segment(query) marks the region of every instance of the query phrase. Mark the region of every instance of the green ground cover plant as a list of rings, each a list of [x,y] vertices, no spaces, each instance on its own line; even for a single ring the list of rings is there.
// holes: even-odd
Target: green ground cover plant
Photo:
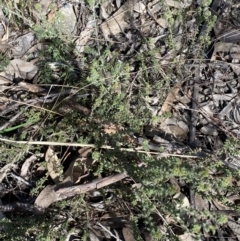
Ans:
[[[59,27],[43,18],[38,24],[34,22],[31,11],[33,7],[42,12],[38,5],[34,6],[31,1],[22,1],[16,2],[3,1],[4,11],[12,17],[12,22],[18,26],[22,24],[26,18],[31,18],[25,28],[29,28],[37,36],[37,41],[46,43],[47,48],[39,53],[39,84],[49,86],[55,91],[63,91],[70,87],[78,88],[78,95],[89,93],[92,95],[82,98],[76,98],[78,104],[92,110],[91,114],[87,116],[72,109],[63,111],[64,99],[60,98],[41,109],[31,108],[24,112],[21,122],[11,127],[0,131],[0,134],[14,140],[25,140],[31,138],[38,138],[54,142],[66,142],[91,143],[97,146],[93,151],[92,156],[95,163],[89,170],[93,179],[107,174],[127,172],[129,176],[128,183],[119,182],[111,186],[117,194],[119,202],[125,203],[129,209],[130,219],[135,235],[135,240],[143,240],[139,227],[144,226],[145,231],[151,233],[153,240],[179,240],[177,233],[189,233],[197,240],[201,239],[202,233],[207,233],[213,237],[227,222],[227,217],[221,213],[195,209],[184,205],[184,200],[175,196],[179,191],[179,182],[187,197],[191,189],[204,200],[220,200],[229,208],[239,211],[238,205],[224,201],[224,194],[229,191],[230,183],[233,192],[238,192],[239,171],[226,168],[219,159],[220,155],[229,154],[237,155],[239,151],[239,142],[235,139],[227,139],[222,150],[209,157],[196,159],[177,156],[161,157],[144,153],[123,151],[121,147],[126,137],[144,137],[146,126],[158,126],[165,117],[171,113],[160,116],[154,115],[149,106],[148,96],[153,95],[153,91],[160,93],[159,100],[159,107],[163,104],[171,88],[175,85],[173,76],[179,79],[183,73],[183,64],[175,56],[168,66],[159,66],[157,59],[158,48],[151,48],[151,38],[144,37],[140,40],[149,47],[147,52],[137,52],[132,58],[121,61],[118,51],[112,51],[113,45],[107,42],[98,42],[98,46],[87,46],[81,56],[84,68],[76,70],[74,63],[75,59],[79,57],[73,42],[66,41]],[[53,204],[52,212],[38,217],[20,214],[15,218],[8,216],[0,222],[8,231],[1,234],[2,240],[51,240],[65,240],[67,233],[71,230],[77,229],[71,220],[78,220],[81,230],[77,232],[82,235],[80,240],[90,240],[88,225],[97,216],[83,195]],[[215,19],[208,10],[211,1],[202,1],[202,7],[193,10],[199,22],[199,30],[201,25],[206,24],[206,29],[199,39],[196,31],[194,39],[189,40],[185,35],[181,41],[183,50],[185,44],[191,44],[190,50],[197,44],[200,50],[204,50],[210,43],[209,34],[214,24]],[[13,159],[15,165],[20,165],[30,153],[38,153],[47,151],[45,147],[31,145],[30,147],[18,144],[9,144],[1,142],[0,149],[1,165],[11,163]],[[176,46],[174,35],[174,24],[177,18],[180,22],[186,21],[184,12],[179,10],[173,11],[168,7],[164,18],[171,23],[171,30],[168,36],[168,48],[173,50]],[[46,173],[36,183],[35,187],[31,189],[31,195],[38,195],[47,183],[51,183]],[[114,133],[103,132],[102,124],[110,124],[121,127]],[[69,213],[65,223],[58,220],[58,212]],[[203,53],[196,51],[194,57],[198,62],[205,57]],[[57,151],[63,160],[65,148],[59,147]],[[146,152],[150,151],[149,142],[145,141],[143,146]],[[135,143],[125,141],[127,148],[135,148]],[[92,0],[89,4],[91,10],[99,4]],[[7,65],[8,60],[0,57],[1,66]],[[114,148],[110,150],[104,150],[100,148],[104,144]],[[50,64],[57,62],[57,74]],[[213,170],[221,174],[213,177]],[[165,231],[158,228],[165,226]],[[194,151],[186,154],[193,155]],[[194,54],[190,52],[189,56]]]

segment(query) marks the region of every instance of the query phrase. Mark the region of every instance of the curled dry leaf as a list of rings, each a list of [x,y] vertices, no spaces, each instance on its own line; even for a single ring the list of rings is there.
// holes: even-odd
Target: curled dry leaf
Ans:
[[[47,168],[50,176],[54,182],[56,184],[60,182],[60,177],[62,173],[62,167],[60,161],[57,156],[53,149],[50,147],[49,146],[45,155],[45,160],[47,163]]]
[[[220,210],[229,210],[229,207],[225,205],[218,200],[217,199],[213,199],[212,202],[217,209]]]
[[[67,170],[64,174],[64,182],[68,182],[67,181],[73,184],[75,184],[79,183],[81,179],[87,175],[88,175],[88,171],[91,166],[92,166],[93,162],[93,160],[90,154],[92,153],[92,148],[90,147],[84,147],[79,150],[79,152],[80,156],[76,158],[70,164]]]
[[[4,25],[6,24],[2,22],[2,24],[0,24],[0,41],[4,42],[5,40],[5,43],[8,39],[9,35],[9,29],[8,25]],[[2,49],[0,46],[0,50],[2,50]]]
[[[32,155],[32,156],[26,159],[21,168],[21,171],[20,176],[27,180],[28,180],[29,176],[29,172],[30,174],[29,170],[33,162],[35,162],[39,157],[43,157],[45,155],[41,154],[35,154],[37,155]]]
[[[183,121],[178,121],[177,124],[177,126],[181,128],[184,132],[185,134],[189,132],[189,126]]]
[[[18,168],[16,164],[11,163],[7,164],[5,166],[0,169],[0,184],[5,177],[6,177],[7,173],[11,170],[16,170]]]

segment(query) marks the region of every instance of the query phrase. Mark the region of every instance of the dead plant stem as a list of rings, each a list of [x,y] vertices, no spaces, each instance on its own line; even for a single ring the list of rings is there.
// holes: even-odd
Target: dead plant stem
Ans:
[[[0,141],[11,143],[29,145],[43,145],[58,146],[62,146],[81,147],[89,147],[96,148],[99,147],[93,144],[71,143],[60,142],[42,141],[18,141],[2,138],[0,138]],[[163,157],[170,157],[170,156],[186,158],[199,158],[198,156],[188,155],[184,155],[167,153],[157,152],[153,152],[141,150],[138,148],[120,148],[121,151],[132,152],[143,153],[156,155],[160,155]],[[114,147],[107,145],[103,145],[99,148],[104,149],[111,149],[111,150],[115,149]]]

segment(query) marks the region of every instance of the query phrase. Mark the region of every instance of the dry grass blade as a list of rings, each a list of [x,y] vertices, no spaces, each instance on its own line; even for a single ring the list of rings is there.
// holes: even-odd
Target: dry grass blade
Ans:
[[[62,146],[81,147],[89,147],[96,148],[99,147],[93,144],[71,143],[60,142],[42,141],[16,141],[8,139],[2,138],[0,138],[0,141],[11,143],[29,145],[38,145]],[[153,152],[147,151],[131,148],[120,148],[121,151],[131,152],[144,153],[148,154],[159,155],[162,157],[166,157],[171,156],[187,158],[199,158],[199,156],[189,155],[174,154],[158,152]],[[114,149],[114,147],[107,145],[103,145],[99,148],[104,149]]]

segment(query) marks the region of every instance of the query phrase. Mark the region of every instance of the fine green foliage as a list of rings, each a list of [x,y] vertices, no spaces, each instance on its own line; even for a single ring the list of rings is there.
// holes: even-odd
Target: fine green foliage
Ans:
[[[5,69],[8,65],[10,61],[9,57],[5,56],[7,55],[0,54],[0,72],[5,70]]]
[[[232,184],[232,180],[239,181],[239,171],[227,169],[218,157],[224,154],[240,155],[239,141],[232,139],[227,140],[222,150],[209,157],[198,159],[179,157],[162,157],[146,153],[121,151],[121,147],[136,148],[136,144],[127,140],[136,136],[145,137],[144,126],[158,127],[162,120],[172,114],[167,112],[164,117],[156,114],[149,104],[151,96],[158,94],[158,111],[177,80],[184,80],[182,68],[185,61],[181,61],[181,56],[199,59],[205,58],[204,51],[210,42],[209,33],[214,25],[215,20],[208,8],[211,1],[201,1],[202,5],[192,11],[197,21],[197,26],[192,38],[188,39],[184,29],[179,42],[175,35],[177,27],[189,20],[189,16],[182,10],[172,8],[163,3],[164,17],[168,25],[169,33],[166,39],[167,51],[180,52],[179,56],[174,55],[168,66],[160,66],[158,57],[159,48],[154,46],[152,38],[143,36],[140,43],[146,47],[145,51],[136,51],[132,58],[121,60],[121,56],[117,51],[113,51],[114,45],[107,42],[97,46],[87,46],[81,56],[84,68],[77,71],[73,64],[76,56],[74,41],[66,39],[58,24],[63,16],[57,14],[52,23],[42,16],[39,22],[33,21],[31,8],[41,14],[41,8],[39,4],[32,6],[31,1],[21,1],[17,4],[3,0],[5,13],[13,18],[14,23],[19,27],[29,17],[28,26],[35,34],[39,42],[44,43],[47,47],[39,52],[39,64],[38,83],[47,85],[49,89],[60,92],[65,90],[64,86],[78,88],[78,94],[91,93],[90,98],[79,98],[74,96],[76,103],[92,110],[90,116],[84,115],[73,108],[67,112],[61,111],[65,98],[57,98],[54,102],[42,104],[41,108],[31,108],[24,110],[20,123],[16,123],[11,127],[0,131],[6,137],[16,140],[28,140],[32,138],[56,142],[69,142],[90,143],[96,146],[92,154],[94,165],[87,170],[92,179],[117,173],[127,172],[130,178],[125,182],[120,182],[111,186],[120,202],[126,204],[129,210],[129,220],[132,225],[136,240],[143,240],[141,231],[143,227],[145,231],[151,234],[154,240],[178,240],[177,228],[180,233],[189,233],[196,238],[200,238],[202,232],[212,235],[221,227],[227,223],[227,216],[206,210],[199,210],[184,203],[184,199],[177,196],[181,192],[187,199],[191,190],[205,201],[219,200],[226,206],[232,209],[238,210],[237,205],[228,202],[225,197],[225,193],[230,190],[234,193],[238,193],[237,185]],[[69,220],[78,220],[77,225],[83,228],[79,231],[82,240],[89,240],[88,224],[95,221],[101,215],[86,203],[87,194],[54,204],[46,216],[36,217],[19,217],[1,220],[0,226],[5,225],[8,231],[0,236],[6,240],[24,240],[31,237],[35,240],[65,240],[67,232],[75,228]],[[46,147],[0,143],[0,156],[3,164],[13,162],[21,165],[29,153],[46,152]],[[37,196],[43,190],[46,185],[54,185],[48,177],[48,173],[44,173],[29,193],[33,196]],[[70,149],[58,148],[57,153],[65,162],[65,153],[77,151],[76,149]],[[66,211],[69,215],[66,222],[57,221],[56,209],[58,214]],[[109,133],[103,130],[103,125],[115,125],[117,131]],[[10,60],[0,55],[1,72]],[[146,152],[151,151],[147,137],[143,143],[143,148]],[[99,4],[94,1],[88,0],[91,10]],[[110,145],[113,149],[105,150],[101,149],[101,145]],[[199,35],[201,26],[207,23],[204,33]],[[180,53],[186,46],[190,46],[187,53]],[[42,158],[39,162],[44,168],[46,164]],[[217,176],[213,175],[214,171],[222,174]],[[166,215],[170,220],[165,220]],[[108,187],[100,190],[105,191]]]

